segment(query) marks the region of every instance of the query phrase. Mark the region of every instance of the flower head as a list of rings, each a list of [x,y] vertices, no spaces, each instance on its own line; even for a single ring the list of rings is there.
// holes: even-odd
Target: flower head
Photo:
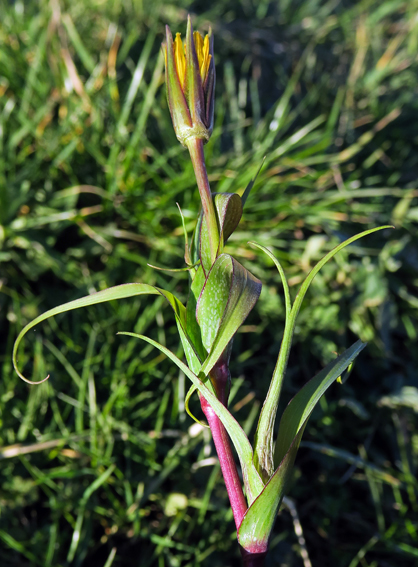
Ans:
[[[178,139],[186,147],[188,139],[197,138],[207,142],[213,129],[215,70],[213,56],[213,37],[211,31],[203,38],[199,32],[193,32],[190,16],[189,15],[185,43],[183,44],[180,33],[177,33],[174,42],[170,29],[166,25],[166,42],[163,46],[165,55],[167,94],[169,106],[174,128]]]

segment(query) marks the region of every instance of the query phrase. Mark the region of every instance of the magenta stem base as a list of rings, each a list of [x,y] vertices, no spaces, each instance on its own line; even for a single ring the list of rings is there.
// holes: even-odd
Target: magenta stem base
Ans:
[[[220,420],[204,397],[202,395],[200,399],[202,409],[205,415],[211,430],[214,442],[230,502],[233,513],[237,531],[247,509],[247,504],[243,493],[240,479],[238,473],[228,435]]]

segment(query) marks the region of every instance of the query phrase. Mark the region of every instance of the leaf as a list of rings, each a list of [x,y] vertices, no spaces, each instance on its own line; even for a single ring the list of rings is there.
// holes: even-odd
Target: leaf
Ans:
[[[127,298],[144,294],[148,294],[161,295],[167,299],[173,309],[180,326],[185,327],[185,319],[186,311],[184,306],[174,295],[169,292],[147,284],[137,283],[130,283],[112,287],[107,289],[61,305],[49,310],[36,318],[26,326],[19,334],[15,342],[13,349],[13,364],[16,371],[22,380],[30,384],[39,384],[50,378],[48,377],[38,382],[33,382],[25,378],[18,368],[17,363],[17,354],[19,345],[25,334],[37,324],[55,315],[79,308],[119,299]]]
[[[258,170],[255,175],[248,184],[241,198],[242,202],[242,207],[244,208],[247,199],[261,170],[266,158],[266,155],[263,159],[261,164]]]
[[[220,229],[220,233],[223,237],[223,244],[225,244],[230,236],[236,229],[241,219],[243,210],[242,200],[238,194],[232,193],[216,193],[213,195],[215,207],[217,212]]]
[[[366,344],[359,340],[342,354],[326,366],[299,391],[290,402],[283,413],[280,423],[276,446],[274,460],[277,465],[283,459],[300,428],[304,425],[316,404],[331,384],[346,370],[361,351],[365,348]]]
[[[188,334],[183,328],[177,319],[177,326],[180,337],[188,364],[191,369],[195,374],[199,373],[202,365],[202,361],[205,357],[201,358],[192,344]],[[210,387],[213,391],[211,384]]]
[[[198,301],[197,308],[197,318],[201,331],[203,344],[209,353],[201,369],[206,376],[216,363],[243,322],[257,301],[261,291],[261,282],[233,258],[226,254],[222,254],[216,260],[208,276]]]
[[[208,428],[209,426],[205,423],[194,416],[191,411],[189,407],[189,403],[190,399],[193,394],[197,390],[196,386],[192,384],[192,385],[188,391],[186,396],[185,399],[185,408],[187,413],[195,422],[204,427]]]
[[[202,341],[203,345],[208,353],[209,353],[216,338],[224,316],[230,296],[233,279],[231,276],[231,257],[225,254],[217,258],[205,282],[198,300],[196,310],[196,317],[201,331]]]
[[[308,289],[313,280],[322,267],[341,250],[350,244],[363,237],[383,229],[394,228],[393,226],[385,225],[362,232],[344,241],[334,248],[321,259],[310,272],[302,284],[294,303],[292,310],[293,319],[296,319],[298,312]]]
[[[186,327],[187,333],[194,347],[199,362],[196,366],[190,363],[190,361],[186,352],[186,357],[193,372],[198,374],[202,363],[207,356],[207,352],[202,344],[201,331],[196,318],[196,312],[197,302],[206,280],[205,274],[202,265],[197,270],[191,285],[188,299],[186,307]]]
[[[206,224],[201,214],[195,233],[199,235],[197,246],[202,259],[201,266],[194,275],[187,304],[187,332],[201,360],[205,359],[210,348],[204,349],[202,342],[201,330],[197,321],[197,303],[206,280],[206,275],[210,270],[210,251]],[[241,199],[238,194],[228,193],[222,194],[214,194],[213,198],[218,217],[218,221],[221,231],[220,247],[223,245],[238,225],[242,215],[242,208]],[[195,373],[199,371],[189,364]]]
[[[240,545],[247,551],[251,553],[262,553],[267,552],[270,535],[275,522],[280,505],[285,494],[301,439],[304,429],[304,425],[295,438],[291,447],[276,472],[270,479],[262,491],[246,512],[238,531],[238,540]]]
[[[232,441],[239,457],[248,499],[251,504],[264,487],[264,485],[253,464],[253,453],[251,445],[245,433],[237,421],[227,409],[199,378],[173,353],[167,348],[148,337],[134,333],[128,332],[118,332],[121,334],[136,337],[145,341],[157,348],[175,363],[184,373],[209,403],[216,414],[222,422]]]
[[[182,222],[182,225],[185,242],[185,249],[184,258],[186,265],[191,266],[190,249],[188,241],[188,236],[184,217],[180,206],[179,203],[176,203],[177,207],[178,207]]]
[[[217,220],[221,237],[219,242],[218,257],[223,251],[223,247],[229,237],[237,227],[242,216],[242,202],[240,196],[234,193],[214,193],[212,195],[217,216]],[[209,238],[207,226],[205,218],[203,217],[200,224],[198,249],[201,261],[206,274],[211,269],[211,261],[209,243]]]
[[[153,265],[154,264],[147,263],[147,266],[151,267],[153,269],[169,273],[173,273],[184,272],[192,270],[198,266],[200,262],[195,262],[197,263],[192,265],[190,264],[183,268],[166,268]]]
[[[278,358],[268,393],[262,408],[255,437],[254,458],[257,469],[264,479],[270,476],[274,470],[273,455],[273,432],[276,414],[288,361],[296,320],[302,303],[308,289],[314,278],[321,268],[342,249],[359,239],[374,232],[387,228],[391,226],[382,226],[365,231],[354,236],[341,243],[324,256],[314,267],[303,282],[296,297],[287,320]]]
[[[358,341],[336,359],[330,363],[305,385],[291,401],[285,410],[281,419],[276,447],[275,460],[279,465],[261,493],[247,511],[239,529],[238,536],[239,542],[248,552],[256,546],[267,549],[269,537],[275,521],[278,510],[290,479],[294,462],[304,429],[311,414],[316,404],[327,389],[352,362],[365,346],[361,341]]]
[[[194,264],[200,261],[200,240],[201,228],[203,217],[203,213],[201,212],[198,217],[195,229],[193,233],[191,242],[190,247],[190,254],[192,263]]]
[[[286,320],[289,315],[292,307],[290,293],[289,288],[284,271],[279,261],[269,249],[253,241],[250,241],[249,244],[259,249],[269,256],[273,261],[279,273],[282,283],[284,292],[285,300],[285,304]]]

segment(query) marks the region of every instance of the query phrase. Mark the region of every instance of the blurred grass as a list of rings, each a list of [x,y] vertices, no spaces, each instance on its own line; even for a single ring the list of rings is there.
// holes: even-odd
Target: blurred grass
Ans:
[[[344,389],[334,388],[311,419],[297,463],[290,504],[279,515],[267,564],[399,567],[416,565],[418,532],[417,472],[417,251],[418,1],[250,1],[164,4],[157,0],[0,3],[0,333],[1,337],[0,428],[0,560],[3,565],[194,566],[239,565],[232,520],[208,433],[190,422],[184,410],[185,377],[148,346],[115,334],[120,329],[150,334],[181,354],[169,311],[160,300],[134,300],[77,312],[44,324],[28,338],[19,358],[29,377],[53,376],[48,383],[28,389],[11,368],[12,341],[23,325],[42,311],[95,290],[132,280],[159,284],[185,299],[187,278],[181,274],[166,276],[146,264],[182,267],[182,235],[177,200],[192,231],[199,201],[190,163],[175,138],[166,104],[160,46],[164,23],[183,32],[186,13],[191,12],[196,28],[214,28],[217,71],[216,126],[206,151],[213,190],[242,192],[266,155],[266,161],[248,201],[240,231],[232,236],[229,250],[265,283],[259,305],[235,340],[232,372],[236,378],[231,408],[251,432],[264,397],[280,343],[284,314],[279,278],[267,259],[246,245],[249,239],[274,247],[295,290],[310,267],[336,243],[362,229],[393,222],[396,229],[369,237],[342,253],[318,275],[300,314],[283,403],[312,375],[357,336],[369,342]],[[308,557],[302,553],[298,522],[302,527]]]

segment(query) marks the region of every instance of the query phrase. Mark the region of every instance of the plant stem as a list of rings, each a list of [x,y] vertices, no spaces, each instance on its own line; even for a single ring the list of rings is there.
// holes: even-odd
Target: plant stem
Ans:
[[[232,509],[236,526],[238,530],[247,509],[247,504],[243,493],[241,484],[228,435],[220,420],[204,397],[201,395],[200,400],[202,409],[205,415],[211,430],[220,465]]]
[[[233,455],[229,437],[222,423],[209,404],[203,396],[200,396],[201,407],[206,417],[211,430],[220,465],[233,513],[237,532],[247,509],[247,504],[243,492],[235,461]],[[217,396],[224,406],[227,407],[229,394],[230,384],[229,359],[230,350],[227,348],[210,373],[210,379],[214,387]],[[240,546],[240,550],[244,567],[263,567],[265,557],[267,552],[257,553],[251,553]]]
[[[203,146],[203,140],[191,137],[186,141],[191,158],[198,186],[201,199],[204,216],[206,220],[208,230],[210,250],[212,265],[216,258],[219,244],[219,232],[215,210],[206,169]]]

